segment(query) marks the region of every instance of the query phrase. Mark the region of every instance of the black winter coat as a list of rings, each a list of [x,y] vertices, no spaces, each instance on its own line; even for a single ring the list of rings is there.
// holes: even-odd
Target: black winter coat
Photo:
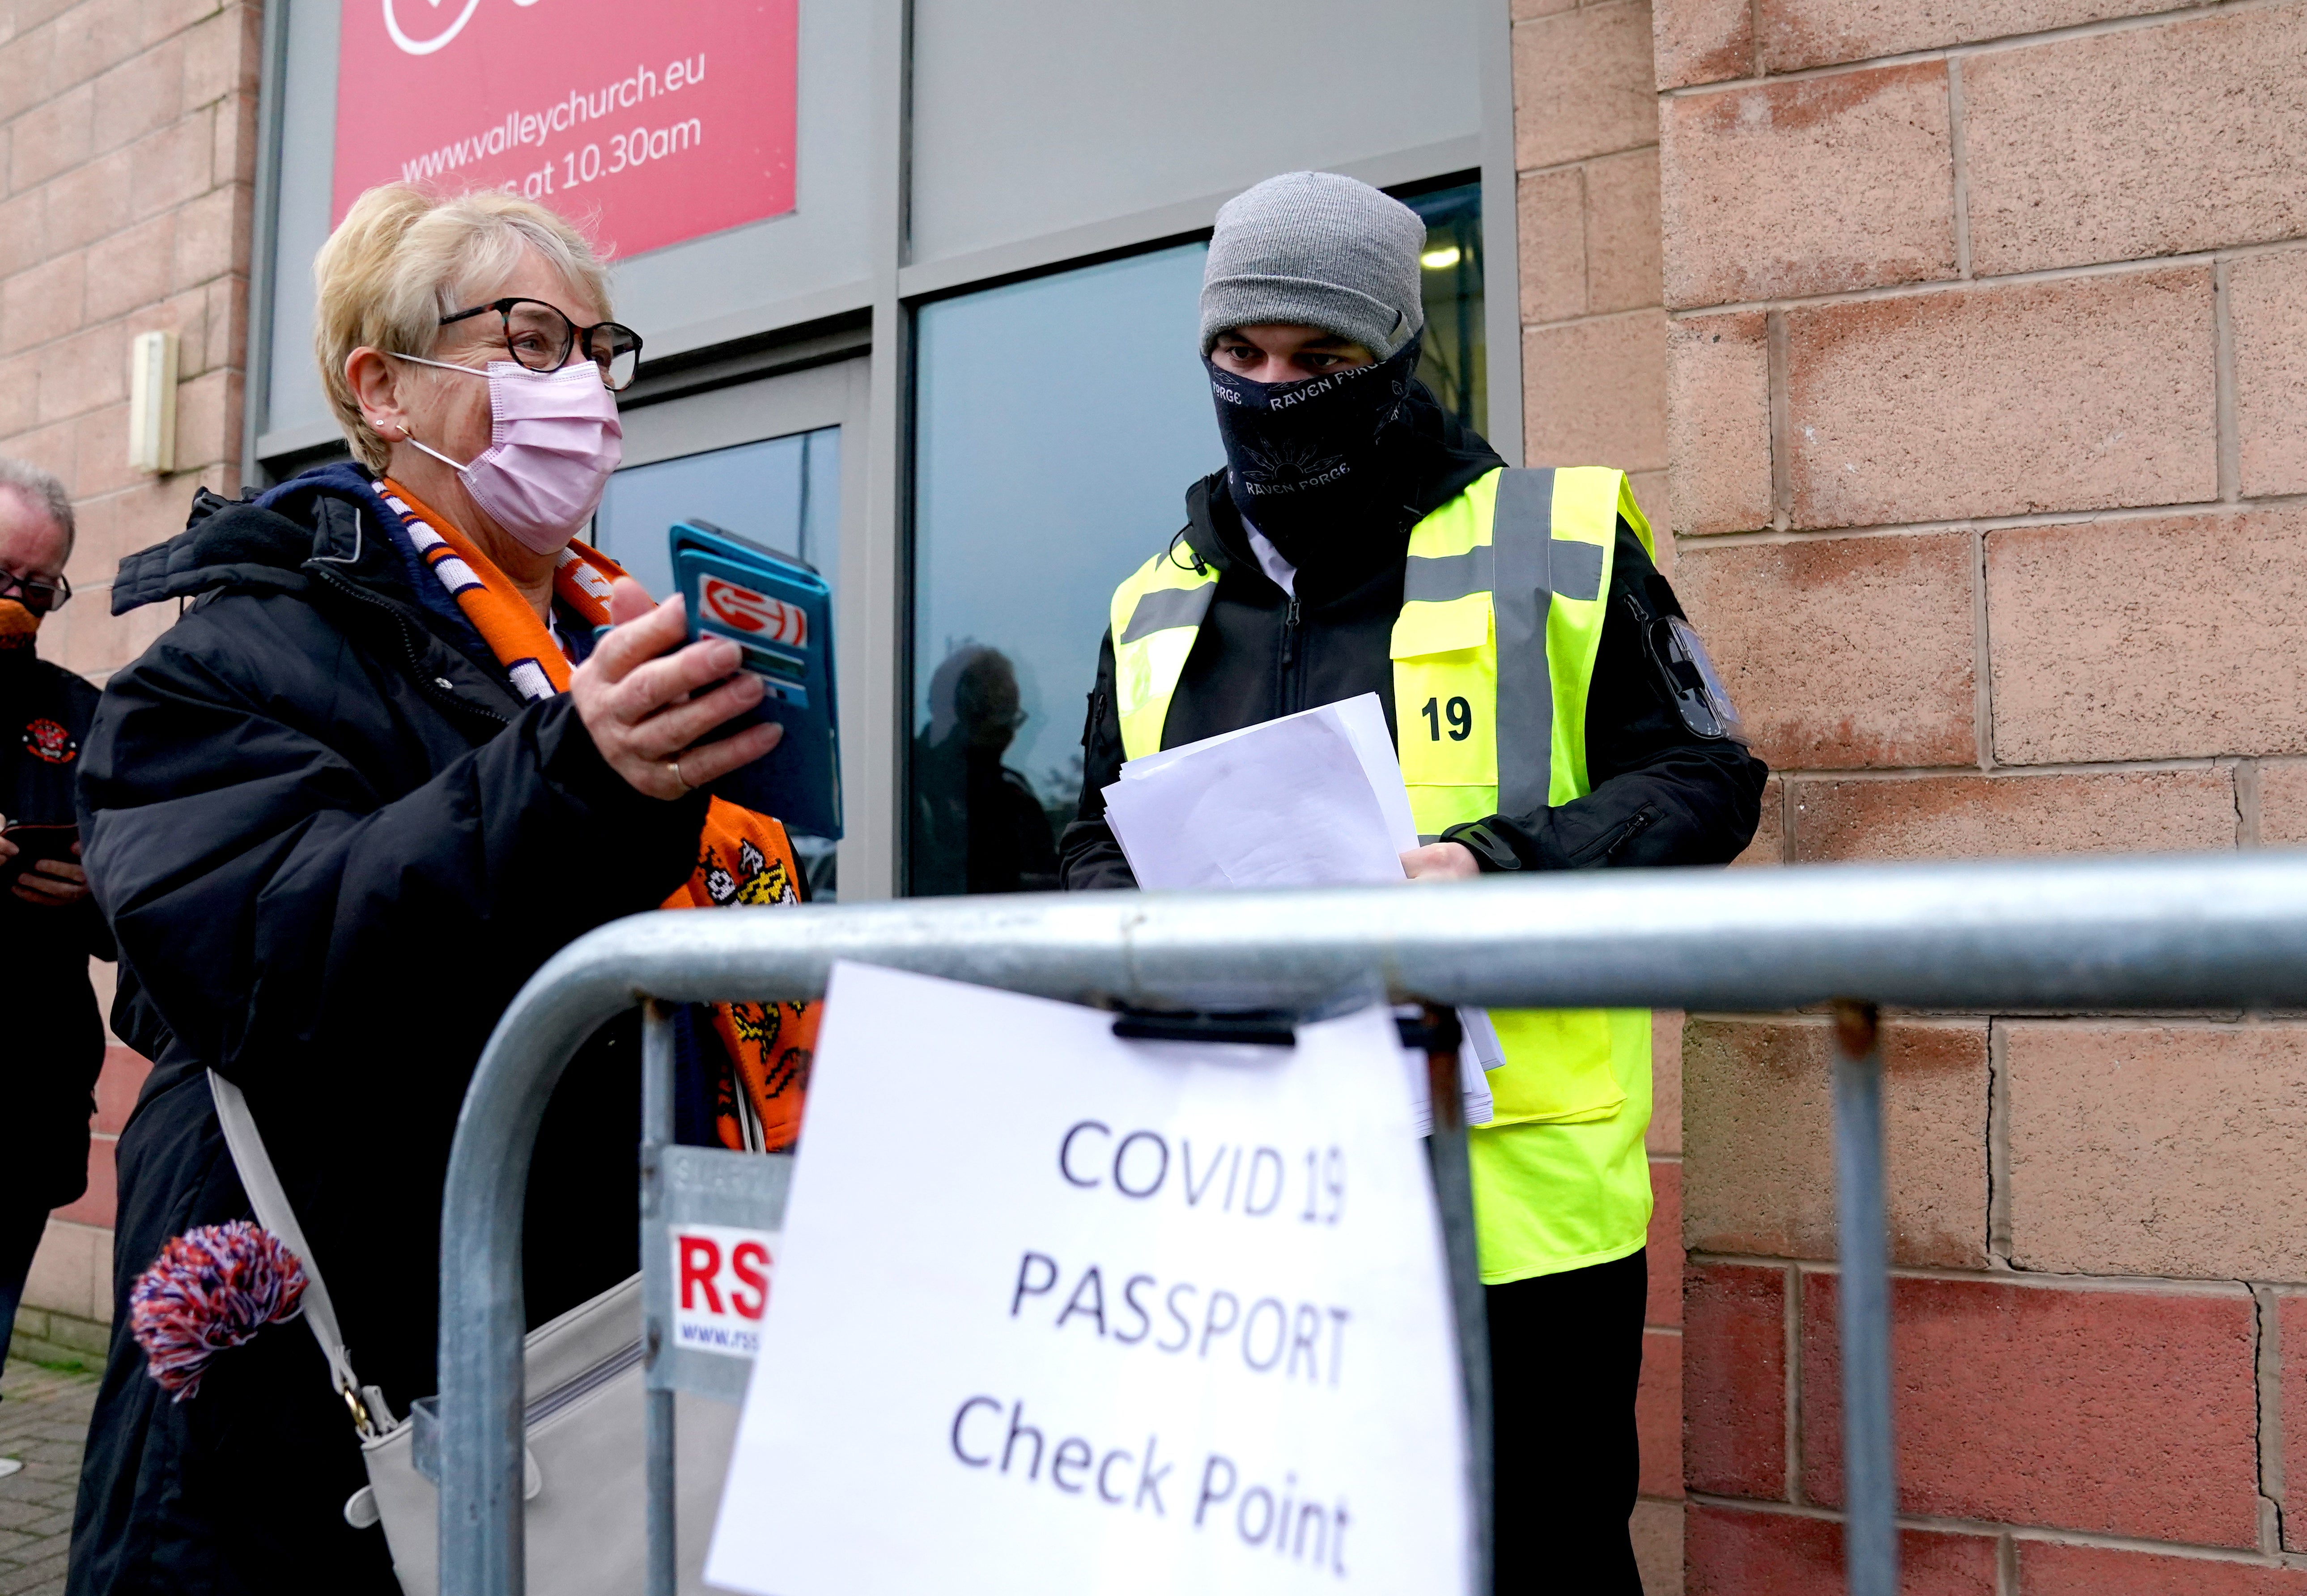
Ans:
[[[123,562],[113,607],[192,598],[177,623],[107,685],[83,758],[83,825],[95,891],[120,943],[123,980],[114,1025],[157,1065],[120,1142],[114,1342],[92,1425],[76,1515],[69,1590],[76,1596],[395,1590],[380,1531],[348,1529],[340,1509],[364,1479],[353,1429],[305,1326],[275,1326],[215,1359],[196,1396],[174,1403],[150,1381],[127,1330],[126,1290],[171,1235],[252,1213],[222,1144],[204,1072],[212,1068],[243,1087],[327,1280],[362,1380],[382,1386],[395,1413],[433,1390],[441,1195],[455,1118],[479,1051],[509,999],[552,953],[595,925],[656,905],[690,873],[707,797],[666,803],[639,795],[601,759],[567,697],[525,704],[356,471],[342,466],[299,478],[250,505],[202,495],[184,534]],[[532,1325],[584,1300],[637,1268],[638,1033],[628,1021],[605,1026],[579,1053],[550,1102],[528,1188],[526,1283]]]
[[[64,907],[29,904],[0,888],[0,971],[14,998],[12,1014],[0,1026],[0,1100],[8,1105],[5,1133],[0,1136],[0,1211],[37,1213],[72,1203],[85,1188],[94,1086],[105,1055],[104,1028],[89,972],[89,958],[112,957],[111,939],[93,899]],[[94,686],[25,648],[0,650],[0,811],[10,826],[74,824],[74,784],[99,695]]]
[[[1217,570],[1220,579],[1163,725],[1162,748],[1175,747],[1322,705],[1376,692],[1397,739],[1390,638],[1402,605],[1410,527],[1504,461],[1419,388],[1412,394],[1420,466],[1398,537],[1298,571],[1294,601],[1259,568],[1221,472],[1195,484],[1187,495],[1188,520],[1172,556],[1186,563],[1196,556]],[[1728,862],[1752,841],[1768,768],[1739,743],[1695,736],[1682,723],[1651,667],[1631,598],[1655,614],[1680,615],[1680,608],[1631,527],[1619,521],[1609,601],[1587,708],[1589,794],[1570,803],[1482,821],[1524,870]],[[1118,779],[1122,756],[1111,630],[1103,639],[1084,735],[1085,775],[1077,818],[1060,838],[1062,883],[1069,889],[1135,887],[1135,878],[1103,819],[1103,788]],[[1506,863],[1474,847],[1477,862],[1488,872]]]

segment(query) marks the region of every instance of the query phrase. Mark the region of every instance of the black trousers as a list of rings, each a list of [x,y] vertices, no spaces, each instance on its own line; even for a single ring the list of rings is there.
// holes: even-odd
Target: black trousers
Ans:
[[[1493,1386],[1497,1596],[1642,1596],[1628,1524],[1638,1490],[1639,1452],[1635,1415],[1647,1291],[1646,1251],[1608,1264],[1485,1288]]]
[[[0,1188],[0,1361],[4,1361],[12,1338],[13,1322],[33,1258],[43,1235],[50,1207],[37,1197]]]

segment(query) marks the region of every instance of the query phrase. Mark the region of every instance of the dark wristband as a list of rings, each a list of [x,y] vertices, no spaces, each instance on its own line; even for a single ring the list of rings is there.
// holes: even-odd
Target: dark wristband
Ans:
[[[1523,868],[1522,861],[1505,842],[1482,822],[1462,823],[1445,829],[1438,840],[1457,843],[1466,847],[1475,855],[1479,868],[1486,872],[1519,871]]]

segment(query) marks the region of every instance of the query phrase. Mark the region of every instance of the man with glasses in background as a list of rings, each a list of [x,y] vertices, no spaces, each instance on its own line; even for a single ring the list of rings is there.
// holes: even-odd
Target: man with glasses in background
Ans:
[[[89,973],[90,956],[111,957],[111,941],[80,865],[73,799],[80,752],[99,696],[95,686],[36,655],[34,640],[42,620],[71,596],[63,573],[74,541],[70,498],[56,477],[29,464],[0,457],[0,974],[15,998],[0,1043],[0,1355],[4,1357],[25,1281],[51,1209],[76,1199],[85,1188],[93,1087],[104,1057],[105,1031]]]

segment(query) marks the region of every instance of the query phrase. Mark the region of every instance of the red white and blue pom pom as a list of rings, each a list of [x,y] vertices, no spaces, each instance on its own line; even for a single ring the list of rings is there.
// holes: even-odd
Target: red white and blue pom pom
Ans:
[[[177,1403],[195,1394],[208,1362],[217,1352],[248,1342],[264,1325],[293,1319],[300,1310],[306,1279],[300,1261],[277,1237],[247,1220],[197,1228],[170,1240],[133,1286],[130,1296],[132,1334],[147,1354],[149,1373]]]

